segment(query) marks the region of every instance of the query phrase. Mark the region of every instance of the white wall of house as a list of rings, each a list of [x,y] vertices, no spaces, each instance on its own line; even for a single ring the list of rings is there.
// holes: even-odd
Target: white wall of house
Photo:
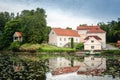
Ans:
[[[85,64],[87,68],[94,69],[106,69],[106,59],[104,58],[102,58],[91,56],[87,57],[85,57],[84,60],[84,64]]]
[[[70,60],[63,57],[56,57],[58,58],[53,58],[49,59],[49,67],[54,70],[57,68],[70,67],[71,65],[71,61]]]
[[[101,38],[102,48],[106,48],[106,33],[90,33],[86,35],[89,36],[93,36],[91,35],[95,36],[95,35]]]
[[[87,34],[87,30],[78,30],[78,34],[80,35],[80,42],[84,42],[84,38],[85,38]]]
[[[57,45],[57,34],[53,31],[55,30],[51,30],[50,34],[49,35],[49,44],[54,45],[58,46]]]
[[[57,46],[61,47],[65,47],[63,46],[66,45],[66,44],[71,42],[71,38],[75,39],[74,40],[74,43],[79,43],[80,39],[79,37],[69,36],[57,36]]]
[[[14,43],[15,41],[19,41],[22,42],[23,38],[22,36],[17,36],[19,35],[15,34],[14,33],[13,38]]]
[[[101,50],[102,49],[101,46],[101,42],[97,40],[93,37],[90,37],[92,38],[88,38],[90,39],[84,42],[84,50]]]
[[[81,62],[81,64],[79,70],[80,71],[85,71],[97,69],[105,69],[106,71],[106,58],[94,57],[95,56],[91,56],[87,57],[84,57],[84,62]]]

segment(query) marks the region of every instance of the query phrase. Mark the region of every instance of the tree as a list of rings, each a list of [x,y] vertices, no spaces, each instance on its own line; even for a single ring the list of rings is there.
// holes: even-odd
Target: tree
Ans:
[[[75,39],[71,38],[71,48],[74,48],[74,40]]]
[[[72,30],[72,28],[68,27],[65,29]]]
[[[76,49],[79,50],[83,50],[84,48],[84,44],[83,43],[79,43],[76,45]]]
[[[10,14],[7,12],[0,12],[0,31],[4,32],[3,31],[3,30],[6,24],[9,20],[11,20]]]
[[[106,31],[106,36],[107,42],[118,42],[116,41],[120,39],[120,20],[119,17],[117,21],[113,20],[110,22],[109,22],[106,24],[102,22],[97,25],[100,25],[103,30]]]
[[[35,10],[26,10],[22,11],[20,18],[21,20],[22,18],[22,24],[23,26],[22,31],[24,35],[23,37],[25,37],[24,40],[24,42],[37,43],[41,43],[45,40],[47,28],[46,23],[46,17],[44,9],[38,8]],[[27,29],[27,33],[26,31]]]
[[[3,48],[7,47],[11,46],[10,45],[13,41],[13,35],[15,32],[20,30],[21,26],[19,25],[21,25],[19,20],[11,20],[13,21],[9,21],[6,25],[4,29],[4,30],[1,41],[2,43],[1,44]]]

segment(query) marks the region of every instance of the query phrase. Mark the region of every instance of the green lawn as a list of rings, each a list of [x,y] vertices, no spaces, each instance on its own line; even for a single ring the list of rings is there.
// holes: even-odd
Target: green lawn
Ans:
[[[31,44],[25,43],[27,44],[23,44],[20,48],[21,51],[32,51],[45,52],[74,52],[75,50],[76,49],[67,48],[63,48],[51,45],[45,44]]]

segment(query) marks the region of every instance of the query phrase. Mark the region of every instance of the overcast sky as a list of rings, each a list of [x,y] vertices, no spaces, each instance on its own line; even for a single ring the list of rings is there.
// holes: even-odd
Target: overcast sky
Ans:
[[[119,16],[120,18],[120,0],[0,0],[0,12],[6,11],[13,12],[18,13],[16,12],[21,12],[23,10],[27,9],[31,10],[32,9],[36,9],[37,7],[45,9],[47,17],[47,25],[53,27],[61,27],[63,28],[68,27],[72,27],[74,30],[80,24],[84,24],[95,25],[99,22],[108,22],[112,20],[116,20]]]

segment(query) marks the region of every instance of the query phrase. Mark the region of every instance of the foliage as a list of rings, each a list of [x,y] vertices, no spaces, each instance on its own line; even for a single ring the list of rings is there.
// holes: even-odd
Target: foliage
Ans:
[[[43,60],[38,61],[34,61],[22,59],[20,57],[12,55],[13,54],[7,54],[3,53],[5,54],[0,54],[0,80],[46,80],[46,78],[45,74],[48,70],[48,68],[46,64],[46,61],[41,61]]]
[[[17,41],[13,42],[12,42],[10,46],[10,49],[13,51],[19,51],[19,48],[21,44],[21,42]]]
[[[76,45],[76,49],[79,50],[83,50],[84,48],[84,44],[83,43],[79,43]]]
[[[1,41],[2,43],[1,44],[3,48],[9,47],[10,45],[13,41],[13,35],[15,32],[20,30],[20,24],[21,24],[19,20],[14,20],[7,22],[7,23],[4,29],[4,30]]]
[[[106,31],[106,34],[107,42],[116,42],[114,43],[118,42],[116,41],[120,39],[120,19],[119,17],[117,21],[113,20],[114,21],[109,22],[106,24],[103,22],[98,23],[98,25],[100,25],[102,29]]]
[[[41,43],[45,40],[46,36],[45,32],[46,34],[48,30],[48,29],[46,25],[46,19],[45,10],[41,8],[37,8],[36,10],[24,10],[22,11],[20,17],[18,18],[22,20],[21,24],[23,25],[21,29],[23,34],[25,35],[23,35],[24,39],[23,37],[24,43]]]
[[[74,48],[74,40],[75,39],[71,38],[71,48]]]
[[[70,27],[68,27],[65,29],[72,30],[72,28]]]
[[[7,12],[0,12],[0,31],[2,31],[2,33],[7,22],[11,20],[12,15],[11,15]]]
[[[51,29],[52,28],[48,26],[47,28],[46,23],[46,19],[45,10],[41,8],[37,8],[36,10],[24,10],[20,13],[22,14],[18,14],[18,12],[16,17],[14,17],[14,13],[11,14],[11,16],[9,16],[9,13],[7,12],[3,14],[4,13],[0,13],[0,19],[1,23],[0,21],[0,25],[2,25],[2,23],[4,24],[4,28],[0,26],[0,30],[1,29],[3,30],[3,34],[1,39],[0,40],[0,47],[5,48],[9,47],[10,45],[13,41],[13,36],[14,32],[18,31],[22,32],[23,36],[23,43],[41,43],[46,41],[47,43],[48,39],[48,35]],[[6,15],[7,13],[7,16],[5,16],[5,19],[7,19],[4,23],[1,21],[2,19],[3,20],[2,16],[1,15]],[[10,17],[10,19],[8,18]]]
[[[120,50],[104,50],[104,52],[103,50],[101,54],[104,55],[120,55]]]
[[[120,67],[119,69],[120,65],[120,62],[118,60],[112,59],[108,59],[106,63],[107,69],[105,73],[106,74],[112,75],[114,79],[116,75],[118,78],[120,75]]]

